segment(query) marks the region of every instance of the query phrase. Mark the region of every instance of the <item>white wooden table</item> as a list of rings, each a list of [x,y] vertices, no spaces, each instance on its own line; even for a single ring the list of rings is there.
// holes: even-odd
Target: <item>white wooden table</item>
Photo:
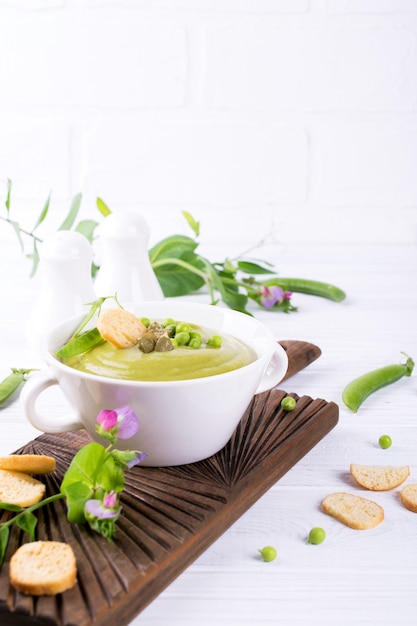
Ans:
[[[347,292],[347,299],[340,304],[305,295],[294,295],[293,301],[300,309],[290,316],[253,309],[254,314],[271,328],[277,339],[301,339],[320,345],[322,357],[282,385],[285,390],[337,402],[340,407],[339,424],[171,585],[131,623],[138,626],[231,626],[272,624],[318,626],[377,624],[413,626],[417,623],[417,515],[405,510],[399,500],[399,490],[377,493],[363,492],[349,475],[350,462],[411,465],[410,482],[417,482],[417,393],[416,374],[378,392],[364,404],[357,415],[348,411],[340,401],[343,385],[361,373],[400,360],[402,350],[417,359],[417,247],[348,247],[340,248],[275,245],[264,248],[257,256],[271,260],[282,276],[298,276],[335,283]],[[0,249],[1,273],[0,378],[4,378],[12,367],[34,367],[40,364],[25,342],[25,324],[37,282],[28,279],[29,265],[18,255],[14,241]],[[383,505],[386,520],[374,530],[353,531],[321,512],[320,505],[324,495],[340,490],[368,496]],[[0,409],[0,454],[8,454],[39,434],[23,418],[17,394]],[[313,526],[322,526],[328,534],[325,542],[319,546],[306,545],[306,536]],[[261,562],[257,550],[267,544],[276,546],[279,558],[270,563]],[[380,434],[390,434],[393,446],[385,451],[377,446]],[[231,251],[212,251],[212,259],[221,259]],[[60,411],[59,400],[49,410]]]

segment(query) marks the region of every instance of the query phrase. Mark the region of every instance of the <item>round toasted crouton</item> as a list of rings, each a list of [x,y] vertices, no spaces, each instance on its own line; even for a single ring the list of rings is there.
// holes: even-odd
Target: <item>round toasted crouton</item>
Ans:
[[[384,517],[384,511],[382,507],[376,503],[372,501],[356,495],[343,492],[337,492],[326,496],[322,503],[322,508],[324,512],[339,520],[350,528],[360,530],[373,528],[383,521]]]
[[[24,594],[37,595],[55,595],[63,592],[73,587],[76,582],[76,561],[74,553],[70,545],[62,542],[50,541],[35,541],[21,545],[11,558],[9,571],[10,581],[13,587]]]
[[[389,466],[350,464],[350,472],[360,486],[373,491],[381,491],[393,489],[403,483],[408,477],[410,473],[410,466]]]
[[[37,503],[43,498],[46,490],[45,485],[28,474],[21,472],[10,470],[6,470],[0,469],[0,501],[5,502],[23,507],[27,507]]]
[[[55,471],[56,467],[56,462],[54,458],[46,455],[28,454],[19,455],[11,455],[0,457],[0,469],[19,471],[28,474],[46,474]]]
[[[144,334],[148,330],[141,320],[132,313],[124,309],[118,308],[111,308],[104,311],[98,318],[97,323],[97,327],[102,337],[117,348],[127,348],[136,345]]]
[[[417,513],[417,484],[407,484],[402,490],[400,494],[400,499],[403,505],[409,510],[413,512]]]

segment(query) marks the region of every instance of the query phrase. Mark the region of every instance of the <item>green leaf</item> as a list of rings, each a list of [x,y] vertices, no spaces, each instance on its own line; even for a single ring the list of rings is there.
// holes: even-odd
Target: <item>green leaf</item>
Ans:
[[[149,251],[150,260],[152,264],[156,261],[165,258],[181,258],[186,253],[193,252],[198,247],[198,243],[189,237],[181,235],[173,235],[162,240],[153,246]]]
[[[58,230],[69,230],[74,224],[79,211],[82,199],[82,194],[78,192],[74,197],[71,204],[69,212],[64,220]]]
[[[87,485],[91,488],[95,487],[98,473],[101,471],[101,465],[105,464],[107,459],[110,455],[102,445],[95,442],[91,442],[80,449],[74,457],[64,476],[61,486],[61,492],[65,493],[67,485],[77,482],[81,482]]]
[[[98,490],[119,492],[123,490],[124,484],[124,471],[116,462],[109,451],[96,442],[92,442],[80,449],[73,459],[61,483],[61,491],[66,497],[69,511],[67,519],[71,522],[83,523],[84,519],[84,505],[87,500],[93,497],[94,493]]]
[[[182,213],[191,229],[193,230],[194,234],[198,237],[200,233],[200,223],[195,220],[191,214],[185,211],[182,212]]]
[[[212,285],[212,288],[216,290],[220,293],[222,301],[231,309],[247,314],[250,313],[245,309],[248,301],[248,296],[239,292],[235,283],[229,284],[225,284],[223,281],[223,277],[228,279],[234,275],[229,272],[218,272],[214,266],[205,260],[206,270],[209,275],[209,279]],[[212,302],[214,305],[214,299],[212,293]]]
[[[94,494],[93,489],[81,481],[77,481],[66,485],[64,493],[66,498],[67,512],[68,522],[81,524],[86,521],[85,514],[85,505],[86,501],[93,498]]]
[[[96,202],[97,207],[101,214],[105,217],[106,217],[111,214],[111,211],[105,202],[99,197],[97,197]]]
[[[9,538],[9,527],[2,525],[0,525],[0,566],[2,565],[4,560]]]
[[[178,259],[178,263],[173,262],[173,258],[168,262],[154,267],[155,274],[159,282],[165,297],[173,297],[187,295],[199,290],[205,283],[204,278],[197,273],[192,271],[193,266],[200,271],[204,269],[204,266],[197,255],[191,254],[183,254],[184,258]],[[188,267],[180,266],[180,260],[190,266]]]
[[[4,502],[0,502],[0,509],[2,509],[15,512],[19,512],[23,510],[24,509],[20,506],[15,504]],[[0,525],[1,527],[1,523]]]
[[[12,182],[11,179],[7,178],[7,193],[5,201],[5,204],[8,214],[10,210],[11,190],[12,186]]]
[[[246,314],[251,315],[246,308],[248,301],[248,296],[245,294],[237,292],[228,288],[224,288],[222,291],[222,299],[227,306],[232,309]]]
[[[237,262],[237,266],[239,270],[247,274],[275,274],[276,272],[266,267],[262,266],[257,263],[242,260]]]
[[[94,232],[97,226],[98,226],[98,222],[91,220],[81,220],[75,230],[83,235],[87,238],[90,243],[93,241],[94,236]]]
[[[31,279],[34,276],[37,270],[39,263],[40,259],[39,252],[38,252],[36,239],[33,239],[33,250],[32,254],[28,255],[27,255],[29,259],[32,259],[32,267],[30,275]]]
[[[35,531],[37,523],[37,517],[33,513],[29,511],[25,511],[19,515],[16,519],[16,523],[18,527],[29,534],[31,541],[35,541]]]
[[[49,209],[50,203],[51,194],[50,193],[41,212],[32,230],[32,233],[36,230],[39,225],[43,222],[47,215]]]

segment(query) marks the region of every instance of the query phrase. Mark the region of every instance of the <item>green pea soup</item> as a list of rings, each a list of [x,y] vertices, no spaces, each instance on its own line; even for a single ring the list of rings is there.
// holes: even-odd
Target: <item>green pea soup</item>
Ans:
[[[187,346],[178,346],[169,351],[143,353],[138,346],[122,349],[115,347],[106,341],[82,354],[62,359],[63,363],[72,368],[91,374],[103,377],[127,380],[150,381],[171,381],[186,380],[211,376],[235,370],[249,364],[257,359],[255,351],[241,340],[227,333],[221,333],[222,343],[220,348],[207,346],[208,338],[220,332],[208,328],[192,325],[204,338],[201,347],[197,349]]]

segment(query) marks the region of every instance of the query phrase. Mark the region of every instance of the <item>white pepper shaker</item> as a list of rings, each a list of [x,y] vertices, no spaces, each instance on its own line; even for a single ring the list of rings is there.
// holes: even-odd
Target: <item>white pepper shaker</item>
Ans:
[[[87,313],[89,309],[86,305],[96,299],[91,274],[91,270],[93,255],[93,249],[86,237],[75,231],[62,230],[55,233],[43,241],[40,249],[39,274],[40,286],[35,298],[34,305],[28,319],[26,331],[28,343],[36,352],[40,352],[41,343],[44,335],[49,329],[63,320],[79,313]]]
[[[143,217],[134,213],[127,213],[122,215],[111,214],[104,220],[99,230],[99,240],[101,244],[101,257],[100,268],[95,283],[95,290],[98,297],[111,296],[117,294],[118,301],[122,304],[163,299],[163,293],[150,262],[148,250],[149,236],[149,228]]]

